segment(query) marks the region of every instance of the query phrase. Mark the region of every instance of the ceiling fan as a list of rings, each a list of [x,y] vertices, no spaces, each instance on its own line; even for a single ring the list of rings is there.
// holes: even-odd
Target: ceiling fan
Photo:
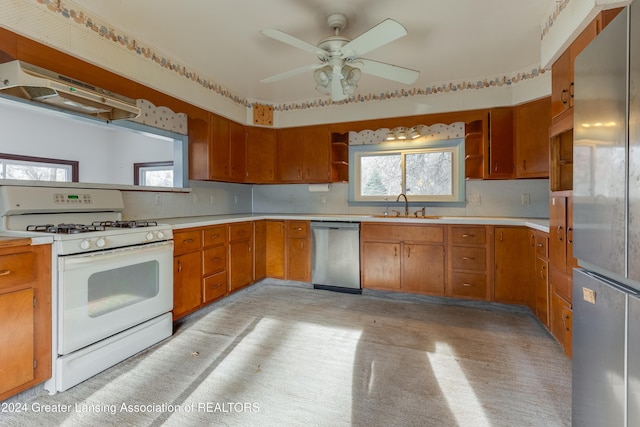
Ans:
[[[355,89],[362,73],[368,74],[406,84],[412,84],[418,79],[419,72],[411,69],[363,58],[361,56],[371,51],[406,35],[407,31],[401,24],[392,19],[386,19],[352,40],[340,34],[347,24],[347,17],[342,14],[330,14],[327,19],[327,24],[333,29],[334,34],[324,38],[315,46],[276,29],[267,29],[259,31],[266,36],[314,54],[320,59],[320,64],[313,64],[298,68],[263,79],[261,83],[270,83],[309,71],[314,70],[314,78],[317,84],[316,89],[324,94],[331,95],[332,101],[340,101],[346,99]]]

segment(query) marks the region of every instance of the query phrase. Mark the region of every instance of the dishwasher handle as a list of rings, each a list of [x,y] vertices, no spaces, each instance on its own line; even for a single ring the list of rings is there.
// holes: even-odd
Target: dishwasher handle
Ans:
[[[350,222],[342,222],[324,221],[322,222],[311,222],[310,226],[312,230],[313,229],[348,229],[359,230],[361,224]]]

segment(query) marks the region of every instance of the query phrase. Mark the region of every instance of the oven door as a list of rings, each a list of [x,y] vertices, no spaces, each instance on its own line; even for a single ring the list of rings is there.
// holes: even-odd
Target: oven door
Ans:
[[[64,355],[130,328],[171,310],[173,305],[173,241],[168,241],[86,254],[63,256],[58,257],[59,308],[58,331],[58,353]]]

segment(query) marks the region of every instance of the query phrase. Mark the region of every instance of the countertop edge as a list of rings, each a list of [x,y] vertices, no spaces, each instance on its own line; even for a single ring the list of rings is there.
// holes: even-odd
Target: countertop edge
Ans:
[[[233,214],[231,215],[221,215],[190,217],[170,218],[159,220],[159,222],[171,225],[173,230],[202,227],[218,224],[262,220],[300,220],[323,221],[369,222],[390,223],[423,224],[451,224],[525,226],[543,232],[549,232],[549,219],[537,218],[491,217],[472,217],[444,216],[436,218],[413,218],[379,217],[369,215],[309,214]]]

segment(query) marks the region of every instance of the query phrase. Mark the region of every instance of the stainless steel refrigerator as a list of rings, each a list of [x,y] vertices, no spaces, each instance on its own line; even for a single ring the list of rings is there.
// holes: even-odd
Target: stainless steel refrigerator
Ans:
[[[574,426],[640,426],[640,231],[640,0],[636,0],[623,10],[574,61],[574,103],[574,228],[573,235],[574,255],[582,269],[573,270],[573,394],[572,413]]]

